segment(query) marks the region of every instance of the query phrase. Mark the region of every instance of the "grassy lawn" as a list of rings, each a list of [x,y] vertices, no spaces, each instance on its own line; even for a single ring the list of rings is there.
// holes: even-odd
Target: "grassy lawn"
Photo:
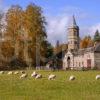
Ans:
[[[4,73],[6,74],[0,75],[0,100],[100,100],[100,80],[95,80],[95,76],[98,74],[100,74],[100,71],[58,71],[54,72],[48,71],[38,71],[39,74],[40,72],[43,76],[43,78],[41,79],[35,80],[35,79],[30,77],[30,76],[33,71],[31,70],[32,71],[27,71],[28,75],[29,76],[25,79],[19,79],[19,76],[22,74],[16,75],[7,75],[7,72]],[[47,78],[50,73],[54,73],[57,77],[56,76],[56,80],[51,80],[53,81],[48,80]],[[70,75],[74,75],[76,76],[76,80],[70,82],[68,79]]]

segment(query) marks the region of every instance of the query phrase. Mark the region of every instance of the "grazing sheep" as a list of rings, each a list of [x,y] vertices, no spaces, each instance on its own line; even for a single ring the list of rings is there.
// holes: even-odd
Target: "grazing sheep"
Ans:
[[[35,79],[39,79],[43,77],[41,76],[43,75],[39,74],[37,75],[36,75]]]
[[[28,75],[24,73],[24,75],[23,73],[20,77],[20,79],[25,78],[28,76]]]
[[[96,75],[96,80],[99,80],[100,79],[100,75]]]
[[[25,74],[25,71],[21,71],[20,70],[21,74]]]
[[[74,77],[73,75],[69,77],[69,81],[75,80],[75,75]]]
[[[13,73],[14,72],[10,71],[9,70],[8,75],[12,75]]]
[[[48,80],[54,80],[56,77],[56,75],[51,74],[50,76],[49,74]]]
[[[4,74],[4,71],[0,71],[0,74]]]
[[[34,71],[31,75],[31,77],[36,77],[37,75],[38,74]]]
[[[72,68],[71,66],[71,70],[74,70],[73,66]]]
[[[15,74],[15,75],[20,73],[17,71],[13,73]]]

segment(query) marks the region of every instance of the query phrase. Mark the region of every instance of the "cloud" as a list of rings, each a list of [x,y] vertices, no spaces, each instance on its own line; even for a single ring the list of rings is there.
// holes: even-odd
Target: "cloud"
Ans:
[[[58,39],[61,43],[65,41],[66,41],[67,36],[66,29],[67,31],[68,19],[69,19],[67,15],[63,15],[59,16],[53,16],[49,17],[51,16],[47,17],[48,26],[47,24],[47,27],[48,39],[54,46],[55,44]]]
[[[98,30],[100,31],[100,23],[97,23],[97,24],[89,26],[87,26],[83,27],[85,26],[81,27],[80,32],[80,37],[82,38],[88,35],[91,35],[89,36],[93,37],[97,29]]]
[[[87,19],[85,18],[89,15],[88,14],[83,12],[80,8],[74,7],[64,7],[66,8],[62,8],[58,11],[60,12],[55,15],[54,15],[50,14],[52,15],[48,14],[46,15],[46,19],[48,24],[46,29],[47,29],[48,40],[54,45],[55,45],[56,41],[59,40],[61,44],[62,43],[66,43],[67,41],[67,30],[69,23],[71,20],[72,15],[74,14],[77,20],[78,18],[79,22],[80,20],[85,19]],[[82,28],[83,33],[85,30],[87,30],[87,29],[83,30]]]
[[[91,27],[90,26],[90,31],[93,36],[95,32],[97,30],[99,30],[100,32],[100,23],[99,23],[95,25]]]
[[[3,1],[4,0],[0,0],[0,9],[2,9],[3,5],[2,7]]]
[[[70,18],[73,14],[75,15],[78,26],[79,24],[80,32],[80,37],[82,38],[88,35],[92,36],[93,37],[96,30],[98,29],[100,32],[100,23],[93,23],[91,24],[92,19],[93,21],[93,16],[90,15],[92,14],[87,13],[81,9],[76,7],[72,7],[68,6],[70,7],[61,8],[59,12],[60,13],[55,14],[57,15],[48,14],[47,13],[46,18],[48,25],[46,28],[47,30],[48,40],[54,45],[55,45],[57,40],[59,40],[61,44],[62,43],[66,43],[67,41],[67,30],[70,20],[71,22]],[[92,25],[93,24],[95,25]]]

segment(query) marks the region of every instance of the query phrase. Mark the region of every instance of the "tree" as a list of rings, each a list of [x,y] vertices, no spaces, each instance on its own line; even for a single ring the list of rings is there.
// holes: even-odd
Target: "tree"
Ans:
[[[96,30],[94,37],[94,42],[100,42],[100,34],[98,30]]]
[[[80,47],[81,48],[83,48],[92,47],[93,45],[94,44],[92,38],[91,40],[91,36],[86,36],[81,40]]]
[[[42,62],[44,62],[48,59],[47,58],[51,56],[53,51],[52,48],[51,44],[47,41],[47,36],[45,26],[46,26],[46,22],[44,17],[42,11],[41,7],[38,6],[34,4],[31,4],[27,6],[25,10],[24,10],[18,5],[11,6],[8,10],[6,14],[6,38],[7,36],[6,42],[2,45],[3,55],[7,55],[5,56],[8,57],[8,58],[12,56],[12,57],[15,56],[15,58],[19,60],[23,60],[29,67],[31,62],[34,66],[40,65],[45,63]]]
[[[13,56],[14,54],[14,49],[11,44],[12,44],[11,41],[6,41],[2,43],[1,48],[2,52],[1,52],[4,57],[9,58]]]
[[[29,48],[31,48],[30,51],[31,51],[30,54],[31,52],[34,56],[33,57],[31,56],[34,62],[33,63],[38,66],[39,66],[42,59],[43,58],[47,57],[46,56],[47,48],[48,48],[47,44],[48,44],[46,40],[47,36],[45,28],[46,23],[45,20],[44,16],[43,16],[41,8],[35,5],[35,4],[32,4],[28,5],[25,11],[25,25],[24,23],[25,27],[26,32],[27,31],[29,39],[31,36],[31,43],[29,44]]]
[[[3,26],[3,22],[2,22],[4,14],[3,13],[2,11],[0,14],[0,37],[1,39],[3,32],[2,34]]]
[[[13,5],[15,6],[11,6],[11,8],[9,8],[6,14],[6,21],[7,25],[6,30],[7,30],[7,34],[6,34],[11,41],[12,41],[12,46],[13,44],[15,51],[14,49],[15,53],[15,56],[18,57],[19,42],[20,33],[22,26],[22,20],[23,16],[22,18],[23,11],[22,8],[18,5]]]

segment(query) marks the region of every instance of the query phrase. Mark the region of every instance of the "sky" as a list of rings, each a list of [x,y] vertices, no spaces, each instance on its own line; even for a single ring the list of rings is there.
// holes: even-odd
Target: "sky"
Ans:
[[[100,0],[0,0],[0,9],[3,10],[7,10],[11,5],[15,5],[18,4],[24,8],[29,4],[31,3],[35,3],[37,5],[42,7],[44,16],[45,16],[46,20],[48,24],[47,23],[46,29],[48,37],[48,40],[54,45],[55,45],[57,40],[59,40],[61,44],[62,43],[66,43],[67,41],[67,29],[73,15],[75,15],[76,20],[78,27],[79,25],[80,31],[80,37],[82,38],[87,35],[89,35],[93,36],[95,31],[98,29],[99,31],[100,29]]]

